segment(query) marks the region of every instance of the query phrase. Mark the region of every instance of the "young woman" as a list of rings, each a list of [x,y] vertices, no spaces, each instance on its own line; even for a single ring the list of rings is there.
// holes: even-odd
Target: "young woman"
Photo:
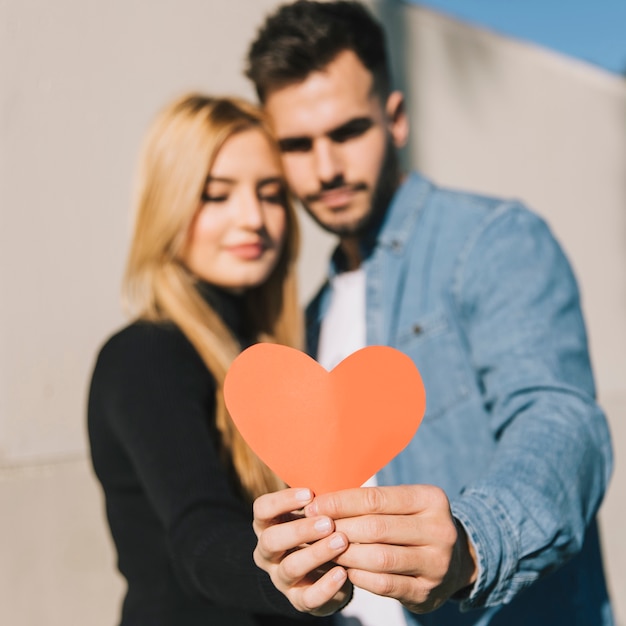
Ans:
[[[88,422],[93,464],[104,491],[109,524],[118,554],[118,567],[129,583],[120,618],[122,626],[220,626],[284,625],[312,619],[296,611],[251,558],[256,542],[252,526],[251,502],[257,496],[283,486],[245,444],[226,411],[221,389],[228,366],[242,348],[261,339],[299,346],[300,324],[294,281],[297,230],[293,210],[287,199],[278,152],[264,117],[255,107],[237,100],[211,98],[193,94],[176,101],[160,114],[147,136],[140,163],[135,224],[123,290],[135,320],[108,340],[98,356],[90,389]]]

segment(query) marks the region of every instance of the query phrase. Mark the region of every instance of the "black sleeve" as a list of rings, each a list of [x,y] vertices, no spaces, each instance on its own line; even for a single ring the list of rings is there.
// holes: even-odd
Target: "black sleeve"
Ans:
[[[219,605],[235,607],[254,613],[281,614],[305,619],[272,584],[268,575],[253,564],[252,553],[257,541],[252,529],[251,508],[237,495],[218,456],[214,417],[214,380],[192,346],[175,327],[143,323],[131,326],[111,339],[101,351],[93,376],[90,403],[100,403],[112,430],[130,458],[139,481],[160,521],[169,540],[175,569],[183,587]]]

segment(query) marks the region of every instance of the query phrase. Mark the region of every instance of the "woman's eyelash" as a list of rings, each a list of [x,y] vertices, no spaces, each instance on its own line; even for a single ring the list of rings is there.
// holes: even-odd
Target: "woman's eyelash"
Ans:
[[[227,200],[228,196],[224,195],[212,195],[205,193],[203,193],[201,197],[202,202],[223,202]]]
[[[285,200],[285,192],[282,190],[275,193],[259,193],[258,196],[259,200],[274,203],[283,203]],[[218,194],[212,195],[206,192],[201,195],[201,202],[206,203],[211,202],[216,203],[228,201],[229,196],[226,194]]]
[[[278,193],[274,194],[263,194],[259,196],[262,201],[265,201],[273,203],[283,203],[284,201],[284,194],[282,193]]]

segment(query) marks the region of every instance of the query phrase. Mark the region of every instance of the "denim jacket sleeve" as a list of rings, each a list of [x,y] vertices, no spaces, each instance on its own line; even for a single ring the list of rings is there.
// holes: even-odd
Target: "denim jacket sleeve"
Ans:
[[[542,219],[520,207],[509,203],[494,211],[467,245],[459,261],[454,284],[454,296],[473,364],[478,375],[498,447],[486,473],[451,502],[454,516],[463,524],[477,552],[479,577],[463,608],[489,606],[509,602],[523,589],[580,550],[586,528],[597,512],[608,482],[612,466],[611,443],[605,416],[594,400],[595,393],[577,285],[567,260]]]

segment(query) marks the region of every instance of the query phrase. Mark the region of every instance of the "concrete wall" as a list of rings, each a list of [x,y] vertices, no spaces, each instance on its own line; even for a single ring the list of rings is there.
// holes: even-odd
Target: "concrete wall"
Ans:
[[[0,514],[0,623],[20,626],[81,624],[114,625],[124,584],[116,574],[98,487],[87,460],[84,415],[86,388],[95,351],[105,336],[123,321],[117,297],[129,230],[128,201],[138,144],[152,115],[167,100],[188,88],[253,96],[241,73],[247,43],[274,0],[209,3],[197,0],[90,3],[67,0],[54,2],[6,0],[0,3]],[[625,144],[626,86],[617,78],[557,55],[464,26],[417,7],[400,11],[396,2],[378,6],[391,30],[399,82],[407,88],[414,123],[409,157],[438,182],[522,198],[548,218],[569,252],[581,282],[600,394],[612,420],[619,458],[617,471],[602,517],[610,578],[621,621],[626,624],[626,609],[616,590],[626,588],[626,549],[621,534],[626,516],[617,495],[624,492],[624,431],[626,351],[626,228],[626,149]],[[325,254],[333,242],[305,222],[305,245],[301,268],[303,299],[310,294],[323,271]]]

